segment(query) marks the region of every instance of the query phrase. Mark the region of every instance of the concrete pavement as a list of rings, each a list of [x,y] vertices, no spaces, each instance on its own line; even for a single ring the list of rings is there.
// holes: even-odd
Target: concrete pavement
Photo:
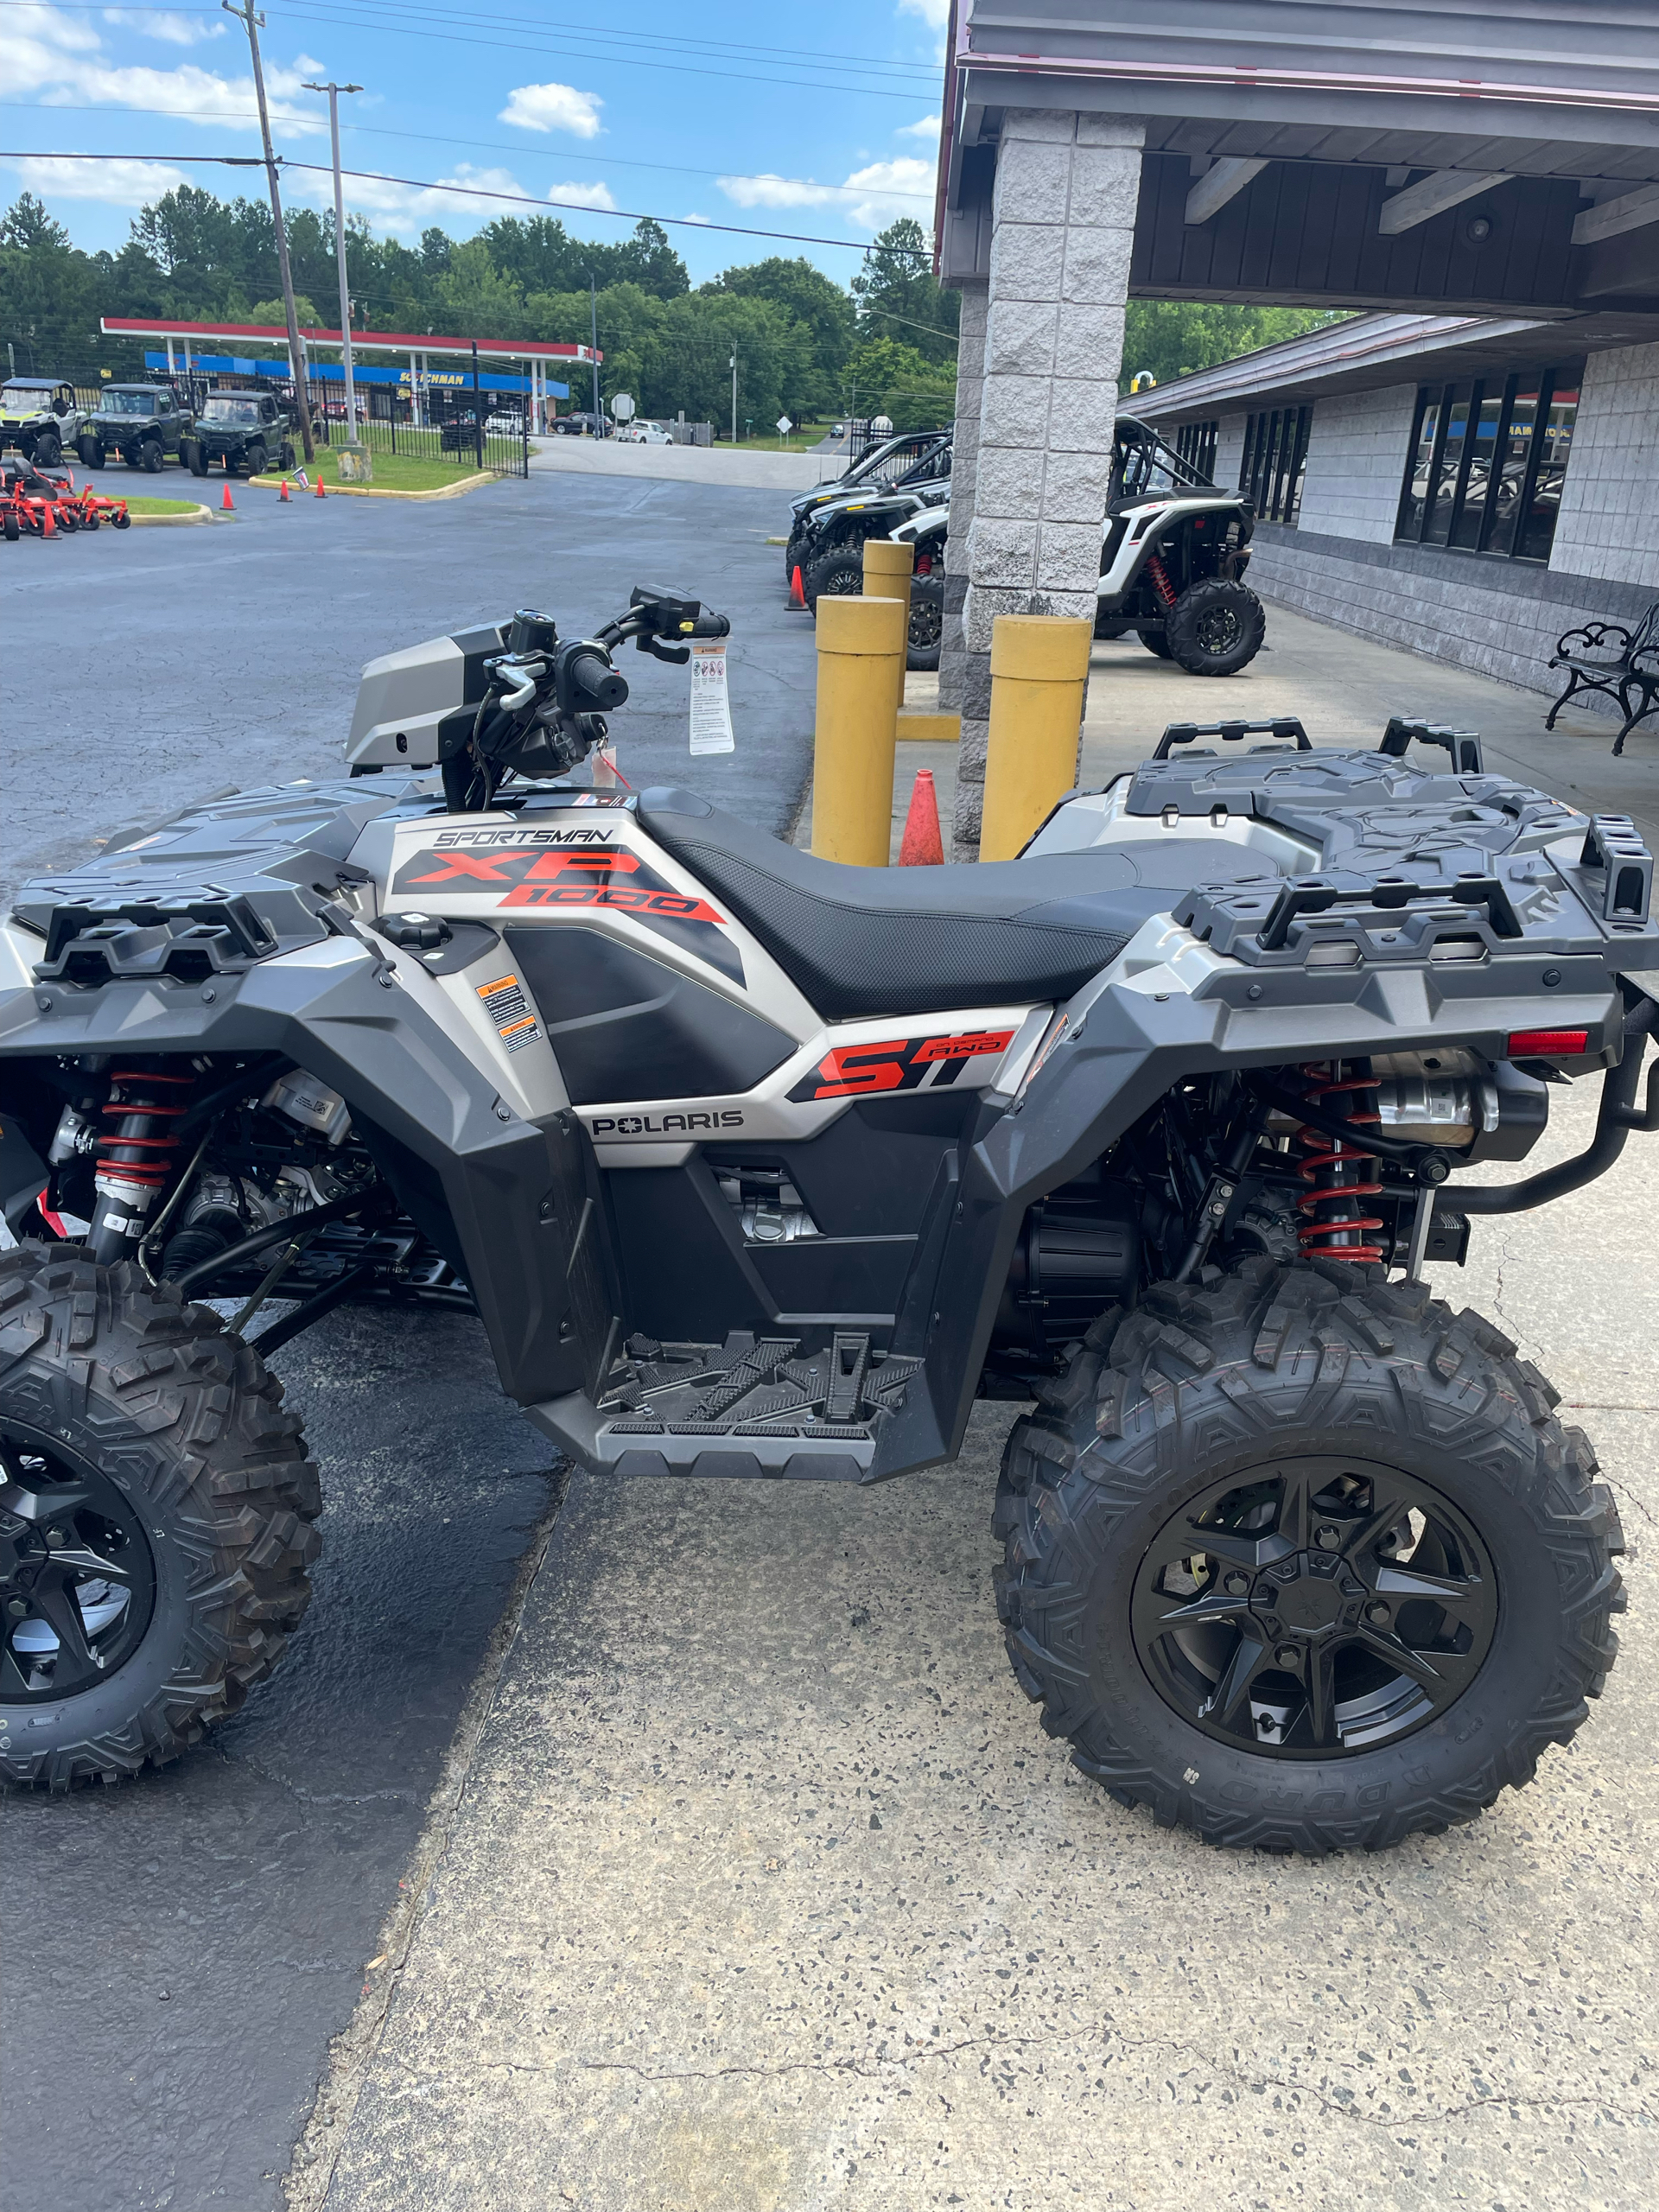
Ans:
[[[531,471],[605,477],[615,480],[657,480],[728,488],[747,486],[786,493],[810,489],[840,474],[843,465],[834,454],[816,448],[804,453],[783,453],[726,445],[706,448],[651,445],[554,436],[540,442],[532,453]],[[788,518],[780,506],[779,531]]]
[[[1449,2203],[1635,2212],[1659,2193],[1651,1992],[1659,1911],[1659,1784],[1651,1755],[1659,1294],[1650,1262],[1652,1150],[1636,1138],[1616,1173],[1564,1206],[1478,1225],[1472,1267],[1436,1270],[1442,1294],[1500,1318],[1599,1441],[1634,1546],[1624,1655],[1586,1729],[1476,1825],[1377,1856],[1310,1864],[1219,1853],[1118,1809],[1044,1738],[1007,1667],[990,1599],[988,1512],[1007,1408],[982,1408],[957,1465],[875,1491],[573,1480],[455,1810],[437,1825],[420,1908],[399,1929],[368,2026],[330,2078],[292,2198],[306,2212],[842,2212],[842,2208],[1134,2208],[1363,2204],[1369,2212],[1430,2212]],[[1593,1117],[1593,1084],[1567,1096],[1544,1156],[1579,1149]]]

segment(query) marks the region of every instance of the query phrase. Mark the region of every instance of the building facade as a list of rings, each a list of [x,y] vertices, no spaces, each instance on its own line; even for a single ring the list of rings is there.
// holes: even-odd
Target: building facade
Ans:
[[[1135,411],[1254,499],[1259,518],[1250,579],[1265,595],[1325,621],[1538,690],[1560,688],[1547,664],[1560,632],[1582,622],[1609,619],[1631,627],[1659,595],[1659,343],[1608,343],[1575,352],[1575,324],[1420,316],[1363,315],[1135,397]]]

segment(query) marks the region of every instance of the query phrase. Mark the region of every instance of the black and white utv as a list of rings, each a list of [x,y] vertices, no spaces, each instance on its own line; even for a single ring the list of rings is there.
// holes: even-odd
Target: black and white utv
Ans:
[[[791,503],[791,523],[785,555],[785,581],[791,583],[799,567],[808,604],[815,604],[821,590],[856,593],[858,585],[818,580],[826,563],[846,550],[855,565],[865,538],[887,536],[891,521],[948,497],[954,437],[948,432],[895,438],[873,449],[837,482],[802,495]]]
[[[1313,1853],[1381,1845],[1472,1817],[1575,1732],[1614,1660],[1620,1527],[1588,1444],[1500,1330],[1431,1294],[1424,1262],[1458,1261],[1479,1221],[1572,1193],[1659,1116],[1636,1099],[1659,962],[1648,854],[1625,819],[1593,818],[1483,767],[1474,740],[1393,722],[1377,751],[1313,750],[1297,723],[1173,728],[1136,772],[1062,803],[1019,860],[969,867],[864,871],[815,860],[679,788],[623,795],[573,777],[628,691],[618,647],[671,658],[727,626],[691,601],[650,590],[592,639],[513,617],[467,726],[445,726],[438,772],[218,796],[22,892],[0,942],[0,1773],[60,1789],[174,1758],[272,1669],[305,1611],[319,1539],[319,1476],[266,1360],[302,1328],[347,1300],[474,1304],[509,1396],[598,1480],[712,1477],[870,1484],[952,1459],[977,1397],[1019,1401],[995,1510],[998,1598],[1016,1680],[1113,1797],[1218,1842]],[[1581,1157],[1510,1182],[1480,1178],[1535,1145],[1560,1077],[1599,1082],[1597,1135]]]
[[[1118,638],[1134,632],[1151,652],[1195,674],[1220,677],[1236,673],[1255,658],[1263,641],[1266,615],[1257,595],[1243,582],[1254,524],[1254,509],[1243,493],[1219,489],[1136,417],[1120,415],[1116,425],[1114,464],[1104,526],[1096,626],[1097,638]]]

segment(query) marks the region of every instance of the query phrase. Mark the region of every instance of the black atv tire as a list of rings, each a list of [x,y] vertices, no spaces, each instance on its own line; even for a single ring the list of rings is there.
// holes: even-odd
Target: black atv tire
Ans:
[[[804,576],[804,591],[808,606],[815,608],[820,596],[861,596],[863,590],[863,575],[861,544],[837,545],[818,559]]]
[[[295,449],[290,441],[284,440],[280,448],[278,459],[278,470],[285,474],[293,470],[296,460]]]
[[[1259,597],[1248,587],[1231,579],[1211,577],[1187,587],[1167,613],[1165,634],[1170,657],[1190,674],[1221,677],[1237,673],[1258,653],[1265,636],[1265,613]]]
[[[1159,1825],[1186,1827],[1212,1843],[1308,1853],[1384,1846],[1468,1820],[1531,1777],[1543,1747],[1571,1739],[1614,1662],[1623,1534],[1586,1439],[1552,1417],[1558,1395],[1493,1327],[1370,1267],[1252,1259],[1201,1286],[1156,1286],[1132,1317],[1104,1316],[1009,1437],[993,1527],[1007,1541],[997,1598],[1015,1675],[1079,1765],[1122,1805],[1147,1804]],[[1463,1579],[1465,1626],[1421,1595],[1394,1595],[1394,1625],[1375,1630],[1387,1589],[1409,1590],[1420,1549],[1429,1568]],[[1233,1535],[1214,1497],[1249,1495],[1262,1536]],[[1412,1511],[1412,1551],[1382,1552],[1403,1522],[1396,1484],[1431,1509]],[[1205,1626],[1166,1628],[1167,1608],[1200,1601],[1211,1612]],[[1300,1676],[1325,1684],[1324,1754]],[[1376,1478],[1332,1507],[1344,1459]],[[1325,1463],[1319,1491],[1295,1482],[1296,1460]],[[1281,1538],[1277,1521],[1296,1496],[1299,1528]],[[1408,1656],[1387,1689],[1365,1686]],[[1365,1726],[1373,1740],[1350,1747],[1343,1733]],[[1262,1598],[1263,1551],[1278,1572]]]
[[[942,577],[929,576],[912,579],[906,658],[907,671],[936,671],[939,666],[943,626],[944,585]]]
[[[1163,629],[1141,628],[1135,632],[1139,639],[1147,651],[1161,659],[1169,660],[1173,658],[1172,650]]]
[[[810,534],[798,526],[791,531],[787,541],[785,556],[785,585],[792,587],[794,569],[803,563]]]
[[[246,448],[245,460],[246,474],[251,480],[264,474],[267,465],[268,456],[266,448],[261,443],[256,442]]]
[[[199,478],[206,477],[208,473],[208,467],[200,440],[188,439],[181,442],[180,454],[181,461],[193,476]]]
[[[121,457],[125,467],[131,470],[139,470],[143,465],[142,451],[137,446],[122,449]]]
[[[41,469],[48,469],[59,466],[62,456],[61,442],[55,431],[43,431],[37,437],[30,457],[34,466]]]
[[[130,1264],[103,1268],[78,1249],[27,1243],[0,1255],[0,1438],[7,1446],[0,1500],[35,1509],[0,1517],[0,1565],[7,1576],[0,1624],[0,1779],[63,1789],[92,1778],[113,1781],[175,1758],[275,1668],[310,1598],[306,1570],[318,1553],[319,1477],[277,1381],[210,1310],[149,1285]],[[63,1506],[44,1512],[56,1478],[81,1484],[71,1541],[126,1567],[127,1602],[107,1624],[92,1624],[118,1585],[80,1576],[70,1598],[87,1665],[109,1669],[66,1695],[31,1678],[62,1664],[65,1644],[20,1668],[16,1641],[34,1618],[32,1591],[45,1584],[55,1548],[45,1532],[69,1525]],[[18,1554],[31,1581],[19,1583]]]
[[[83,466],[90,469],[101,469],[105,464],[105,450],[101,442],[90,433],[78,440],[77,451]]]
[[[154,474],[162,472],[165,463],[164,448],[157,439],[145,439],[140,447],[140,465],[144,473]]]

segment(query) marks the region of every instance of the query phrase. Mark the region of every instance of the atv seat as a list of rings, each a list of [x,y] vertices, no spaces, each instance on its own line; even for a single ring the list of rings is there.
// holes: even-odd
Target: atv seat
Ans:
[[[639,794],[637,816],[643,827],[750,929],[820,1014],[831,1020],[929,1013],[1001,1002],[1065,1000],[1116,957],[1144,920],[1171,909],[1181,892],[1197,883],[1274,874],[1261,855],[1175,836],[1145,845],[956,868],[894,870],[856,868],[816,859],[680,789],[654,788]]]

